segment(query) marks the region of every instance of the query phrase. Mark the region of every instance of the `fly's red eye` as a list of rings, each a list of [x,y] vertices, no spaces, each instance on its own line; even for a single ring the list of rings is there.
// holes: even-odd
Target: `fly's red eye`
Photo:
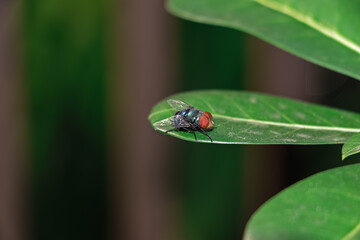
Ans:
[[[208,120],[212,120],[212,114],[211,113],[206,111],[207,112],[202,113],[205,115],[210,119]]]
[[[204,113],[203,116],[202,114],[199,120],[200,127],[203,129],[207,129],[209,125],[210,121],[208,116]]]

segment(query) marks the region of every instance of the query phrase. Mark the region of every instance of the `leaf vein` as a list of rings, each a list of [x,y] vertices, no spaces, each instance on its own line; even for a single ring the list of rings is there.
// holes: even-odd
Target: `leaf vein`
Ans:
[[[360,46],[354,42],[344,36],[338,32],[334,29],[332,29],[325,25],[321,23],[316,21],[315,19],[310,16],[300,12],[294,9],[289,6],[279,3],[267,0],[253,0],[255,1],[263,6],[279,12],[289,16],[300,22],[301,22],[309,26],[328,37],[338,42],[347,48],[352,50],[360,55]]]
[[[307,109],[304,109],[304,110],[312,115],[317,118],[323,121],[324,122],[328,123],[330,126],[335,126],[333,123],[327,120],[314,112]]]
[[[292,120],[287,116],[280,111],[272,105],[264,101],[262,101],[264,104],[268,106],[279,114],[290,123],[296,123]]]
[[[225,96],[225,98],[230,100],[236,107],[239,111],[243,113],[246,117],[251,118],[253,118],[244,110],[243,109],[243,108],[239,106],[237,102],[236,102],[231,98],[227,96]]]

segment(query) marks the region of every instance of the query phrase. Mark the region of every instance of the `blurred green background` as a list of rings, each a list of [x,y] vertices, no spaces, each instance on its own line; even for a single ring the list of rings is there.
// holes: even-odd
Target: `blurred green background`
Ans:
[[[355,100],[360,87],[355,80],[320,68],[297,58],[248,35],[229,29],[194,23],[178,19],[165,12],[162,1],[126,0],[122,1],[82,0],[66,1],[54,0],[42,1],[38,0],[18,1],[5,0],[0,3],[0,138],[0,239],[90,239],[162,240],[175,239],[200,240],[223,239],[241,239],[244,227],[251,214],[265,201],[285,187],[316,172],[356,161],[360,158],[355,156],[341,163],[340,146],[237,146],[188,143],[154,132],[147,120],[147,116],[155,103],[176,92],[197,89],[211,88],[252,90],[305,100],[360,112],[360,107]]]

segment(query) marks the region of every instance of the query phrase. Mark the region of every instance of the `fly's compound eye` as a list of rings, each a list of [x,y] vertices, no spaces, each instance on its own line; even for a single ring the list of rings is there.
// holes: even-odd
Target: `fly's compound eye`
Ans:
[[[202,129],[212,129],[213,127],[212,115],[208,112],[204,112],[204,114],[202,114],[199,120],[199,124]]]
[[[208,126],[210,122],[209,117],[207,115],[203,114],[204,115],[201,115],[199,122],[199,124],[202,129],[206,129]]]
[[[212,114],[211,113],[206,111],[207,112],[202,113],[207,116],[209,120],[212,120]]]

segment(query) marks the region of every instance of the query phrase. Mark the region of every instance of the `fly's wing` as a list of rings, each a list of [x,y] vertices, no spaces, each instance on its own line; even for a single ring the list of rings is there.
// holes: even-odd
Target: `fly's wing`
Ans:
[[[185,129],[193,129],[193,125],[189,122],[184,119],[181,115],[176,115],[171,117],[170,117],[155,123],[154,124],[155,129],[160,131],[165,132],[169,130],[173,130],[180,129],[178,130]],[[176,125],[175,123],[176,121]]]
[[[174,119],[173,115],[172,117],[167,118],[158,122],[154,123],[154,125],[152,125],[156,128],[154,129],[165,132],[167,131],[175,128],[173,122],[173,117]]]
[[[184,110],[186,109],[190,109],[194,108],[190,105],[182,101],[173,99],[169,99],[168,101],[167,99],[168,104],[173,108],[178,111]]]

